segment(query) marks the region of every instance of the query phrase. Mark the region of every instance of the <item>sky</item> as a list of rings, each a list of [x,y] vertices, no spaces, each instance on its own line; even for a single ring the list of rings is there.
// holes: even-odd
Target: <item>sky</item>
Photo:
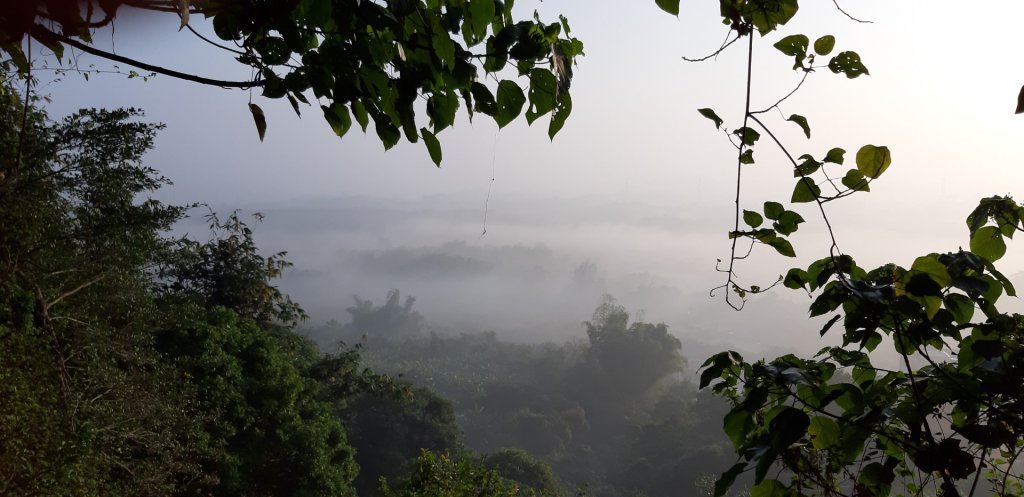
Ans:
[[[206,87],[160,75],[146,82],[117,75],[65,76],[42,89],[54,99],[48,111],[58,117],[81,107],[139,106],[151,120],[167,123],[147,161],[175,183],[157,195],[170,202],[207,202],[219,211],[239,208],[269,215],[257,233],[267,250],[288,250],[296,269],[281,285],[318,310],[318,317],[340,317],[351,293],[382,299],[387,288],[403,288],[436,315],[462,313],[465,320],[485,321],[501,314],[508,328],[532,327],[536,336],[553,323],[539,309],[572,308],[560,326],[577,329],[600,295],[566,290],[575,267],[589,261],[597,265],[603,282],[590,290],[611,291],[648,318],[706,330],[708,336],[814,327],[802,322],[806,296],[786,290],[755,298],[749,311],[737,315],[706,295],[721,279],[714,260],[727,257],[735,187],[735,150],[696,109],[711,106],[735,129],[742,114],[745,53],[739,43],[707,63],[687,63],[682,58],[711,54],[727,35],[714,2],[683,1],[678,19],[661,11],[651,2],[517,1],[515,15],[553,20],[563,13],[585,48],[572,81],[573,113],[554,141],[547,139],[545,118],[529,127],[522,118],[501,131],[488,119],[465,120],[439,135],[445,152],[441,169],[433,166],[423,145],[402,143],[386,153],[375,136],[352,131],[339,141],[314,107],[297,118],[288,103],[251,96],[267,113],[266,141],[260,143],[248,110],[249,92]],[[1013,116],[1017,93],[1024,82],[1024,33],[1008,20],[1024,18],[1024,2],[1001,0],[976,4],[947,0],[841,0],[846,12],[872,23],[853,22],[826,0],[804,1],[796,18],[780,32],[755,41],[752,106],[766,107],[791,90],[801,77],[771,44],[786,34],[836,35],[836,50],[856,50],[871,74],[854,80],[819,70],[766,121],[795,152],[820,156],[837,145],[852,155],[863,144],[887,145],[894,164],[867,192],[828,205],[841,249],[869,268],[891,261],[907,266],[919,255],[967,246],[966,215],[983,195],[1024,194],[1024,116]],[[179,32],[176,16],[122,16],[113,28],[94,35],[98,46],[162,66],[227,79],[248,78],[245,68],[186,32]],[[794,208],[808,221],[793,238],[799,257],[794,262],[762,248],[737,270],[745,283],[766,285],[789,268],[825,256],[829,245],[819,214],[806,204]],[[755,151],[759,161],[744,171],[742,206],[757,209],[766,200],[787,201],[795,183],[784,157],[763,139]],[[415,260],[427,265],[437,255],[478,262],[476,276],[406,275],[373,267],[372,261]],[[1021,251],[1012,246],[1002,266],[1009,275],[1022,271]],[[812,131],[810,140],[785,115],[806,115]],[[753,343],[775,343],[771,334],[752,336]],[[109,66],[82,55],[79,65]],[[210,31],[194,16],[195,27]]]

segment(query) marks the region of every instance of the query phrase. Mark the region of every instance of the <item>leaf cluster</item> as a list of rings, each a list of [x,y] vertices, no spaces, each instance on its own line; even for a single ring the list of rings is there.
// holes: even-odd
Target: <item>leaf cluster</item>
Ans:
[[[181,0],[177,6],[182,28],[188,25],[190,12],[212,18],[213,29],[239,63],[249,66],[258,78],[249,83],[219,82],[137,62],[139,67],[207,84],[262,88],[263,97],[288,100],[298,115],[304,105],[317,106],[335,133],[341,138],[356,124],[365,132],[371,127],[387,150],[403,139],[415,144],[422,138],[434,163],[440,165],[442,154],[437,134],[455,123],[458,108],[464,107],[469,118],[484,113],[502,128],[524,113],[529,124],[544,115],[551,115],[548,133],[551,138],[561,129],[573,106],[569,92],[575,58],[583,54],[583,43],[569,36],[569,23],[564,17],[553,23],[543,23],[535,14],[533,20],[516,20],[512,13],[514,0],[460,0],[456,1],[414,0],[387,2],[348,0],[301,0],[290,2]],[[122,0],[88,0],[84,11],[62,0],[33,0],[0,15],[0,50],[11,57],[24,75],[31,71],[21,45],[25,35],[41,41],[61,59],[64,45],[69,44],[118,61],[124,58],[92,48],[91,31],[112,21],[121,9],[138,8],[168,10],[162,3],[144,4]],[[512,79],[501,79],[494,91],[482,82],[484,74],[501,75],[507,66],[529,81],[525,89]],[[261,141],[268,127],[264,113],[257,104],[249,104]],[[92,17],[94,10],[104,16],[98,23]]]

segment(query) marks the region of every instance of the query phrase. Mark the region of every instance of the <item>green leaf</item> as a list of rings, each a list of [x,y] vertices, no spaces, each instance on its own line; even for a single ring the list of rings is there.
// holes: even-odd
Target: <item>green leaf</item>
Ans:
[[[342,104],[335,102],[331,106],[321,105],[326,120],[338,137],[343,137],[351,127],[352,121],[348,109]]]
[[[786,486],[774,479],[767,480],[764,480],[750,488],[750,497],[786,497],[789,495]]]
[[[784,238],[778,237],[774,237],[763,240],[763,242],[775,249],[780,254],[787,257],[795,257],[796,255],[792,244]]]
[[[845,150],[841,148],[836,147],[829,150],[824,159],[824,162],[828,162],[838,164],[844,164],[844,158]]]
[[[480,40],[486,35],[486,31],[496,13],[494,0],[472,0],[468,1],[469,20],[468,24],[470,25],[474,41]]]
[[[796,212],[787,210],[782,213],[773,225],[776,231],[783,235],[789,235],[798,230],[798,225],[806,221]]]
[[[754,164],[755,162],[753,155],[753,149],[746,149],[739,157],[739,163],[747,165]]]
[[[926,274],[941,287],[945,288],[952,284],[952,279],[945,264],[942,263],[936,255],[929,255],[916,258],[911,267],[911,271],[917,271]]]
[[[1016,297],[1016,292],[1012,283],[1008,278],[995,268],[991,262],[987,262],[985,265],[987,270],[1003,287],[1007,296]]]
[[[470,89],[472,95],[475,101],[475,111],[494,117],[497,113],[497,104],[494,97],[488,88],[484,85],[478,82],[473,82]]]
[[[698,109],[699,113],[706,118],[712,120],[715,124],[717,129],[721,128],[724,121],[717,115],[713,109],[707,108]]]
[[[809,44],[809,40],[807,36],[800,34],[785,37],[774,44],[774,47],[786,55],[792,56],[805,55]]]
[[[841,179],[842,184],[851,190],[856,191],[870,191],[869,183],[866,177],[857,169],[850,169],[845,176]]]
[[[805,154],[798,157],[802,162],[795,167],[794,172],[794,177],[797,178],[815,173],[822,166],[822,162],[817,161],[810,154]]]
[[[826,56],[831,53],[834,47],[835,43],[835,37],[831,35],[826,35],[817,39],[814,43],[814,50],[818,55],[822,56]]]
[[[445,29],[435,26],[431,40],[431,45],[436,55],[449,70],[455,68],[455,44]]]
[[[369,121],[368,114],[365,106],[361,100],[356,100],[351,103],[352,112],[356,121],[360,126],[363,132],[365,132]]]
[[[267,124],[264,112],[262,110],[258,105],[250,103],[249,108],[253,117],[258,133],[259,138],[261,142],[264,140],[265,133],[267,128]]]
[[[789,21],[796,13],[799,9],[797,0],[775,0],[771,1],[742,2],[749,5],[744,6],[742,14],[744,19],[754,26],[762,36],[774,30],[779,26],[783,25]]]
[[[795,60],[794,69],[802,67],[803,60],[806,58],[809,41],[808,37],[801,34],[788,36],[776,42],[773,46],[786,55],[793,56]]]
[[[566,17],[563,15],[559,15],[559,20],[562,27],[562,28],[567,36],[571,34],[571,30]]]
[[[557,82],[553,73],[547,69],[539,68],[534,68],[530,74],[530,86],[528,94],[529,98],[530,106],[526,113],[526,117],[529,124],[531,124],[539,117],[549,112],[555,108],[556,102],[556,94]]]
[[[758,213],[753,211],[747,210],[743,210],[743,219],[746,224],[752,228],[756,228],[763,224],[763,217]]]
[[[267,65],[279,65],[287,63],[291,55],[291,51],[283,38],[270,36],[261,39],[255,44],[255,48],[261,57],[261,62]]]
[[[502,80],[498,86],[496,104],[497,102],[497,112],[494,119],[500,128],[504,127],[517,117],[519,116],[526,101],[526,98],[521,88],[515,82],[508,80]]]
[[[551,141],[562,128],[565,122],[572,110],[572,101],[570,93],[562,93],[558,99],[558,103],[552,114],[551,120],[548,129],[548,136]]]
[[[436,92],[428,98],[426,106],[426,111],[431,120],[434,130],[439,132],[455,123],[455,119],[459,104],[459,99],[453,92]]]
[[[720,378],[724,371],[737,365],[742,363],[743,359],[739,354],[733,351],[726,351],[716,354],[709,358],[702,364],[701,368],[705,368],[701,375],[698,389],[702,389],[709,385],[711,381]]]
[[[966,296],[954,293],[949,293],[943,299],[946,308],[952,315],[954,320],[959,324],[964,324],[969,323],[973,315],[975,309],[973,301]]]
[[[865,145],[857,152],[856,159],[857,168],[865,177],[874,179],[879,177],[891,164],[891,156],[888,148],[884,146]]]
[[[760,138],[760,134],[755,130],[749,127],[743,127],[738,129],[734,130],[733,134],[740,137],[742,143],[747,146],[751,146],[755,144],[758,139]]]
[[[829,69],[834,73],[844,73],[848,78],[852,79],[864,74],[869,74],[868,70],[862,63],[858,53],[850,51],[845,51],[832,58],[828,65]]]
[[[768,201],[764,203],[764,210],[765,216],[769,219],[774,220],[778,220],[785,210],[782,204],[777,202],[772,201]]]
[[[808,140],[811,136],[811,132],[807,121],[805,117],[800,115],[792,114],[787,120],[795,123],[800,126],[803,131]]]
[[[986,226],[977,230],[972,236],[970,240],[970,248],[972,252],[984,258],[990,262],[994,262],[1001,258],[1006,252],[1006,246],[1001,233],[997,227],[991,226]]]
[[[863,385],[867,382],[876,380],[877,372],[871,367],[867,367],[855,366],[851,372],[851,378],[856,385]]]
[[[723,430],[730,439],[735,447],[741,447],[746,436],[746,433],[751,422],[751,413],[746,410],[737,408],[727,413],[723,420]]]
[[[434,162],[437,167],[440,167],[442,159],[442,153],[440,143],[434,134],[425,127],[420,129],[420,133],[427,148],[432,161]]]
[[[737,477],[745,470],[746,464],[744,463],[738,463],[733,465],[730,469],[723,473],[715,483],[714,488],[714,497],[723,497],[732,485]]]
[[[666,12],[675,16],[679,16],[679,8],[680,0],[655,0],[658,7],[659,7]]]
[[[810,424],[810,419],[807,414],[800,410],[792,407],[787,407],[778,413],[769,423],[769,430],[772,448],[776,450],[784,450],[794,443],[799,440],[805,435]]]
[[[791,201],[795,203],[803,203],[815,201],[819,197],[821,192],[819,187],[814,182],[809,179],[799,179],[797,183],[791,198]]]
[[[804,288],[807,282],[811,281],[809,274],[805,271],[799,268],[791,268],[787,273],[783,281],[784,286],[791,289],[797,289]]]
[[[401,137],[399,130],[391,121],[388,117],[382,114],[372,114],[375,125],[375,130],[385,149],[389,150],[397,144]]]

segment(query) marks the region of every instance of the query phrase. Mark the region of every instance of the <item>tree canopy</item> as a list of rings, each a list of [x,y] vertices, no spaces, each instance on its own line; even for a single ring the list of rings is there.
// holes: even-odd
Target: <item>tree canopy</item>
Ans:
[[[13,60],[23,75],[31,74],[32,47],[42,45],[62,61],[66,46],[148,71],[203,84],[231,88],[258,88],[267,99],[287,98],[298,115],[305,106],[316,106],[338,137],[344,136],[355,123],[364,131],[371,127],[387,150],[404,138],[413,144],[422,139],[434,164],[441,165],[442,153],[437,134],[453,124],[461,106],[471,120],[477,113],[489,116],[502,128],[524,114],[529,124],[550,113],[548,133],[553,140],[572,110],[570,88],[574,58],[583,54],[583,43],[570,36],[569,20],[518,19],[513,15],[514,0],[408,0],[384,2],[369,0],[36,0],[17,2],[0,12],[0,50]],[[219,80],[162,67],[155,61],[137,61],[96,47],[92,40],[95,30],[115,24],[121,11],[138,8],[177,16],[180,26],[225,52],[228,59],[251,69],[254,78],[242,81]],[[199,16],[212,19],[212,29],[220,41],[210,40],[192,26]],[[261,141],[267,129],[266,117],[258,104],[249,104]],[[505,76],[516,75],[527,80],[525,86]],[[495,80],[496,85],[485,85],[485,74]]]

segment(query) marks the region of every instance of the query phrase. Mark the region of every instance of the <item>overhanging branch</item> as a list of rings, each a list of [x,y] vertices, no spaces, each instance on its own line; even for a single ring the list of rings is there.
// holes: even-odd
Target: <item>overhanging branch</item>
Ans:
[[[266,84],[266,80],[242,81],[234,81],[218,80],[181,72],[146,63],[99,49],[74,39],[54,32],[41,25],[37,24],[32,31],[32,36],[50,41],[63,43],[93,55],[113,61],[130,65],[151,72],[206,85],[228,88],[247,88],[260,87]]]

